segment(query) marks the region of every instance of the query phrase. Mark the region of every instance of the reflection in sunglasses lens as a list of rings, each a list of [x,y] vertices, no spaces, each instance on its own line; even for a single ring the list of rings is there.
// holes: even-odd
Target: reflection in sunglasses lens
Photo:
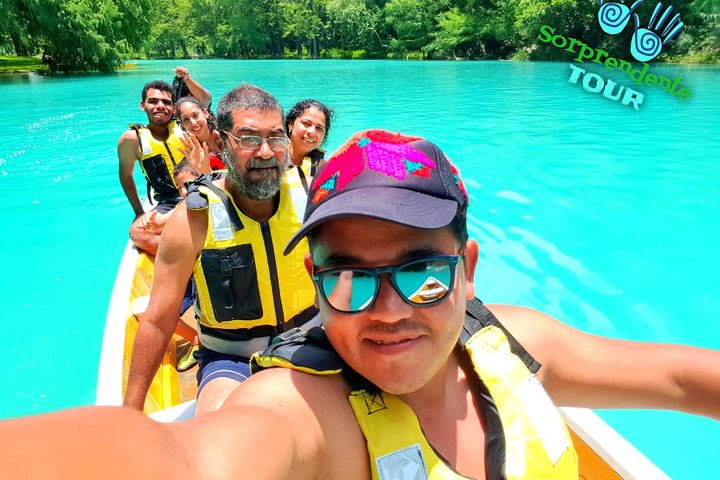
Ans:
[[[417,305],[428,305],[436,303],[446,297],[452,289],[454,267],[459,257],[436,257],[417,261],[413,261],[393,267],[383,267],[373,270],[340,269],[319,274],[319,287],[330,305],[335,309],[347,313],[358,312],[369,308],[375,300],[379,285],[379,273],[391,273],[393,288],[408,302]]]

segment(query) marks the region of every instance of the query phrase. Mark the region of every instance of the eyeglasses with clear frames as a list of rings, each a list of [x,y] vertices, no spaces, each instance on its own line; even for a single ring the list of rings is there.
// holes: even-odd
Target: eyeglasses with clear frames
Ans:
[[[290,143],[289,139],[285,136],[280,137],[276,136],[266,138],[266,139],[260,136],[252,135],[243,135],[237,137],[226,131],[222,132],[234,139],[241,148],[249,150],[257,150],[261,148],[263,142],[267,142],[269,148],[274,151],[283,151],[287,149]]]

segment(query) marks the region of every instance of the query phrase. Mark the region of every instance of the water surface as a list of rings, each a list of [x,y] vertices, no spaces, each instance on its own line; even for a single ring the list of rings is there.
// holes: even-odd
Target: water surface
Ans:
[[[720,67],[652,67],[668,77],[680,74],[694,96],[683,102],[659,89],[636,87],[647,95],[639,112],[568,83],[568,63],[336,61],[185,61],[194,76],[218,97],[243,80],[271,90],[286,108],[302,98],[315,97],[331,105],[338,113],[326,147],[331,150],[360,128],[384,128],[424,136],[438,143],[460,167],[471,196],[470,233],[481,245],[476,280],[477,295],[487,302],[519,304],[537,308],[585,331],[628,339],[683,343],[720,349],[715,320],[720,311],[718,234],[720,230],[720,168],[717,164],[720,90]],[[27,76],[0,77],[0,88],[6,107],[0,121],[0,185],[4,200],[0,252],[4,259],[6,364],[1,374],[0,418],[24,415],[93,403],[104,320],[112,286],[133,213],[117,181],[116,142],[129,123],[146,120],[138,105],[143,83],[158,78],[170,80],[175,62],[153,61],[116,74],[58,78]],[[720,467],[717,445],[720,423],[674,412],[599,412],[618,430],[674,478],[701,478]],[[630,85],[627,77],[615,76],[620,84]]]

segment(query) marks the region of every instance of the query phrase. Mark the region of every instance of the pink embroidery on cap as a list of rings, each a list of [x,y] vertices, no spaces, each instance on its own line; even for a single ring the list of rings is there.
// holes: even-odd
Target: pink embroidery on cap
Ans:
[[[318,186],[312,202],[317,203],[327,196],[332,190],[341,191],[367,168],[387,175],[402,181],[410,174],[425,178],[429,177],[436,164],[422,152],[406,144],[420,139],[416,137],[408,137],[384,131],[374,130],[356,134],[350,141],[328,160],[327,164],[313,183]]]

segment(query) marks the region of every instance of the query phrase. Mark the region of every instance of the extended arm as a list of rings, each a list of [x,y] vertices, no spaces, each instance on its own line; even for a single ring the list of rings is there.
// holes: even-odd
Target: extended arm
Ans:
[[[338,376],[320,377],[282,369],[274,369],[252,377],[235,390],[220,410],[181,423],[161,424],[131,409],[115,407],[91,407],[15,420],[0,422],[0,462],[4,478],[44,479],[51,478],[96,479],[120,479],[193,478],[204,480],[235,478],[266,480],[337,478],[352,480],[370,478],[369,463],[365,441],[347,402],[347,388]]]
[[[136,219],[145,212],[139,199],[133,176],[134,167],[138,157],[139,146],[137,136],[134,131],[126,131],[120,138],[118,144],[119,174],[119,179],[124,192],[134,212]]]
[[[212,94],[191,77],[187,68],[179,66],[175,68],[176,75],[182,78],[193,96],[199,100],[205,107],[209,107],[212,101]]]
[[[669,409],[720,419],[720,352],[687,346],[636,342],[599,337],[582,332],[534,310],[505,306],[489,306],[492,311],[520,342],[543,365],[538,375],[556,405],[596,408],[636,408]]]
[[[188,474],[190,468],[189,453],[174,429],[169,429],[132,409],[113,407],[90,407],[0,422],[0,461],[3,471],[2,478],[27,479],[74,478],[82,479],[199,478]]]
[[[132,355],[124,404],[142,410],[149,386],[161,362],[163,354],[177,325],[182,299],[197,256],[202,247],[206,231],[206,212],[188,212],[183,201],[176,208],[164,229],[155,263],[155,277],[147,310],[141,319],[133,347]]]
[[[4,478],[27,479],[71,478],[76,479],[136,479],[189,478],[215,480],[230,478],[276,479],[315,477],[298,475],[287,469],[292,463],[293,446],[289,435],[277,434],[287,428],[282,418],[261,407],[252,407],[228,409],[218,416],[207,415],[201,419],[169,424],[159,423],[132,409],[115,407],[89,407],[22,419],[0,422],[0,460]]]

